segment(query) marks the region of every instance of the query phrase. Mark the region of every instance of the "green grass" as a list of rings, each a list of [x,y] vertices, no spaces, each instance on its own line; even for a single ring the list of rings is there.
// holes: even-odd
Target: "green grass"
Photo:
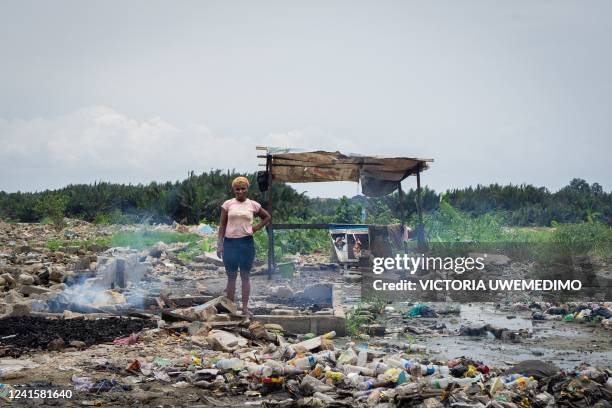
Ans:
[[[57,251],[61,247],[78,247],[85,250],[89,250],[94,246],[106,247],[104,248],[110,247],[110,239],[106,237],[102,238],[97,238],[85,240],[73,240],[51,239],[47,241],[46,245],[49,249],[53,251]]]
[[[203,238],[197,234],[162,231],[157,231],[146,229],[141,229],[134,231],[121,231],[112,236],[109,241],[111,246],[129,247],[138,250],[150,247],[159,242],[162,242],[167,244],[178,243],[186,243],[195,244]]]

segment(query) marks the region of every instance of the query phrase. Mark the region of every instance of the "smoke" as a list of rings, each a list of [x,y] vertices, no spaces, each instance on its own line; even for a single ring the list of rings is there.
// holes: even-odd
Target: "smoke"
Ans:
[[[53,299],[49,300],[44,308],[37,306],[38,311],[61,312],[68,310],[81,313],[103,312],[119,311],[129,309],[143,309],[144,301],[149,289],[145,276],[150,273],[152,268],[149,262],[140,262],[138,254],[115,248],[103,256],[98,257],[98,264],[96,271],[78,276],[67,282],[68,287],[63,290]]]

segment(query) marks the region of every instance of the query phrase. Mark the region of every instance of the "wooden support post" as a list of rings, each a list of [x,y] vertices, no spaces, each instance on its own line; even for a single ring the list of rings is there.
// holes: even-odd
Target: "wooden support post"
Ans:
[[[272,222],[266,226],[268,237],[268,279],[271,279],[275,267],[274,238],[274,231],[273,227]],[[267,206],[267,210],[273,217],[272,186],[272,156],[268,154],[266,157],[266,167],[268,174]]]
[[[405,255],[407,252],[407,244],[404,239],[405,219],[405,213],[403,193],[401,182],[401,179],[398,183],[399,204],[400,206],[400,238],[402,242],[402,246]]]
[[[421,190],[420,175],[421,169],[419,168],[416,174],[417,184],[416,196],[417,216],[418,218],[417,235],[418,250],[426,250],[427,246],[425,239],[423,220],[422,207]]]

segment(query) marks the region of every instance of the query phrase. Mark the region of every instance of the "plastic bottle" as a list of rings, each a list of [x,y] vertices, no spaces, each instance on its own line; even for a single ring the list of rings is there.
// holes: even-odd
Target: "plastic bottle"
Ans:
[[[373,377],[375,375],[373,370],[370,368],[364,367],[345,364],[342,367],[345,374],[354,373],[358,373],[369,377]]]
[[[257,377],[262,378],[271,376],[273,372],[273,368],[265,365],[253,365],[251,366],[247,366],[248,375]]]
[[[332,371],[328,371],[325,373],[325,377],[334,381],[342,381],[345,377],[345,375],[341,372]]]
[[[482,380],[482,376],[480,373],[478,376],[471,378],[457,378],[451,377],[435,378],[431,378],[425,381],[435,388],[441,389],[445,389],[449,384],[456,384],[462,386],[471,384]]]
[[[325,339],[331,339],[336,336],[336,332],[334,331],[330,331],[330,332],[323,334],[321,337]]]
[[[368,353],[367,348],[367,344],[366,344],[361,347],[360,348],[358,355],[357,362],[357,366],[365,366],[367,363],[367,355]]]
[[[325,394],[321,392],[315,392],[313,395],[313,397],[317,398],[329,404],[333,403],[335,401],[333,397],[329,395]]]
[[[351,388],[355,388],[366,379],[358,373],[354,372],[351,372],[346,375],[346,381],[350,386]]]
[[[296,359],[293,360],[293,365],[296,367],[303,369],[308,369],[315,365],[317,361],[316,357],[311,355],[312,356],[308,356]]]
[[[316,354],[316,357],[319,363],[325,364],[328,361],[336,362],[335,352],[331,351],[323,351]]]
[[[366,401],[368,405],[369,406],[373,407],[377,405],[381,397],[381,390],[377,388],[372,391],[368,396]]]
[[[348,349],[343,351],[340,355],[337,360],[338,363],[343,364],[355,364],[357,361],[358,357],[354,350],[352,348],[348,348]]]
[[[381,387],[385,387],[389,386],[389,382],[383,380],[373,379],[369,379],[360,383],[357,387],[361,390],[367,390]]]
[[[508,384],[509,383],[513,382],[520,378],[525,377],[521,374],[509,374],[511,375],[504,376],[503,379],[504,383]]]
[[[314,377],[309,375],[305,375],[300,384],[300,389],[315,392],[326,392],[330,391],[334,389],[334,387],[326,384]]]
[[[412,367],[411,371],[416,371],[415,374],[419,374],[419,369],[422,376],[429,376],[435,374],[439,374],[443,376],[449,375],[450,370],[447,366],[431,365],[425,365],[419,364]]]
[[[216,368],[223,370],[239,370],[243,368],[245,363],[241,360],[237,358],[231,358],[229,359],[222,359],[218,360],[215,364]]]
[[[405,359],[399,358],[390,357],[385,359],[384,358],[385,363],[389,365],[391,367],[397,367],[402,368],[406,370],[408,370],[415,364]]]
[[[278,361],[272,360],[268,360],[263,364],[266,366],[271,368],[272,369],[272,373],[271,375],[281,376],[286,373],[285,372],[285,364],[282,363]]]
[[[406,352],[417,352],[426,351],[427,347],[423,345],[416,344],[410,343],[403,343],[399,346]]]
[[[381,374],[387,371],[390,367],[389,365],[382,362],[371,362],[373,363],[369,363],[365,366],[372,369],[376,375]]]

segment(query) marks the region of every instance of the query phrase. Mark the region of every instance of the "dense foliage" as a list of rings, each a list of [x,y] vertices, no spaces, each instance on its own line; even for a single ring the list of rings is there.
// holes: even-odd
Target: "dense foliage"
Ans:
[[[37,192],[0,193],[0,218],[26,222],[34,222],[46,219],[56,223],[64,216],[102,223],[163,222],[175,221],[193,224],[201,221],[218,222],[222,202],[232,196],[230,182],[238,173],[218,170],[196,175],[192,172],[184,181],[131,185],[101,182],[88,185],[70,185],[60,190]],[[441,194],[425,187],[421,195],[425,214],[439,210],[442,201],[464,214],[476,218],[487,215],[495,216],[494,221],[513,226],[550,226],[557,223],[601,222],[612,225],[612,193],[605,192],[598,183],[589,184],[582,179],[575,179],[557,192],[551,192],[545,188],[528,185],[491,185],[454,189]],[[416,210],[416,191],[412,188],[403,195],[404,214],[401,213],[400,198],[397,192],[380,198],[357,196],[351,198],[331,199],[310,198],[281,183],[275,183],[272,192],[275,222],[286,222],[291,218],[311,222],[365,223],[384,224],[398,222],[402,218],[414,225]],[[250,197],[261,202],[266,203],[255,183],[255,173],[248,176],[252,182]],[[493,221],[485,217],[483,223]]]

